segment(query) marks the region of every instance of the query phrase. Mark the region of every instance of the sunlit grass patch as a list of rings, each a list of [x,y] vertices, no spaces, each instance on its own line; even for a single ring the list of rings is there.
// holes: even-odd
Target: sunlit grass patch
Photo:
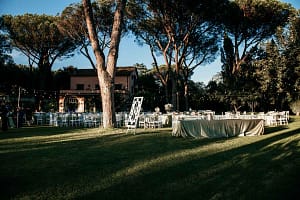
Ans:
[[[137,129],[135,136],[131,133],[126,134],[127,129],[79,129],[40,127],[16,129],[0,134],[0,159],[1,199],[144,199],[276,199],[287,198],[297,195],[300,163],[300,119],[294,117],[294,121],[284,128],[266,128],[267,134],[255,137],[243,137],[208,139],[187,139],[171,137],[171,129]],[[277,185],[286,184],[281,187]]]

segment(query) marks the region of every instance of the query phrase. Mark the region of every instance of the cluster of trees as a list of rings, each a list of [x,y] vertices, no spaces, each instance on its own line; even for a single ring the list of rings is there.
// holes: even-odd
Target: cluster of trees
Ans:
[[[221,56],[223,65],[222,72],[222,83],[217,84],[220,89],[220,93],[225,94],[230,101],[233,108],[237,110],[252,101],[251,109],[254,110],[258,107],[261,111],[276,110],[288,110],[290,103],[299,99],[300,55],[299,37],[300,33],[300,21],[299,14],[292,12],[292,15],[285,10],[279,10],[273,13],[266,12],[269,10],[260,9],[264,15],[269,16],[273,19],[262,27],[256,27],[255,29],[244,32],[235,32],[231,31],[234,35],[225,34],[223,41],[222,55]],[[264,21],[260,18],[263,14],[259,14],[257,18],[252,18],[249,20],[251,24],[255,24],[255,21]],[[277,12],[281,13],[286,17],[285,22],[278,18],[279,14]],[[265,4],[266,8],[273,7],[275,4]],[[248,32],[252,31],[255,32],[250,38]],[[258,12],[253,9],[251,12]]]
[[[36,110],[39,111],[48,111],[57,110],[58,106],[57,104],[58,100],[59,90],[64,89],[70,89],[70,75],[75,68],[71,66],[51,72],[51,78],[52,82],[47,84],[51,85],[52,90],[45,90],[39,89],[40,77],[40,73],[37,68],[31,68],[28,66],[11,63],[9,64],[1,65],[0,70],[0,95],[9,96],[9,100],[11,104],[12,108],[16,108],[19,92],[23,100],[21,106],[28,109],[32,111]]]
[[[299,14],[291,5],[283,3],[277,0],[264,1],[260,0],[167,0],[163,1],[153,0],[118,0],[112,1],[100,0],[92,2],[88,0],[82,0],[82,3],[72,4],[66,8],[59,16],[37,15],[29,14],[18,16],[5,15],[0,18],[1,38],[1,47],[0,56],[1,66],[7,66],[13,61],[8,55],[12,46],[28,57],[28,63],[31,73],[36,65],[39,76],[39,89],[48,90],[53,89],[51,72],[51,68],[56,60],[72,56],[77,49],[90,61],[91,65],[97,72],[101,89],[102,108],[104,115],[104,127],[110,127],[114,125],[115,118],[114,93],[114,79],[118,56],[119,45],[121,38],[127,34],[134,34],[139,43],[148,46],[153,59],[153,68],[151,73],[145,74],[141,80],[145,79],[144,85],[140,85],[141,91],[145,96],[149,80],[153,80],[156,95],[152,103],[172,103],[175,110],[185,110],[191,107],[196,109],[211,102],[212,106],[220,105],[220,107],[237,110],[250,105],[252,110],[258,107],[268,109],[274,108],[281,109],[286,108],[290,102],[298,98],[299,86]],[[198,66],[214,61],[220,54],[223,65],[219,80],[210,82],[207,87],[191,81],[190,77]],[[157,56],[162,56],[164,61],[163,67],[157,61]],[[89,46],[93,48],[93,53],[89,53]]]

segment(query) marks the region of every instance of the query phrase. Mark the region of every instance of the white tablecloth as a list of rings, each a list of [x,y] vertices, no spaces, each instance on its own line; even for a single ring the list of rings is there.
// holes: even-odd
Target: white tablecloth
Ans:
[[[196,137],[194,138],[207,137],[214,138],[221,137],[244,136],[262,135],[264,132],[264,121],[261,119],[239,119],[217,120],[201,120],[195,119],[197,120],[180,120],[173,124],[173,128],[172,135],[179,137]]]

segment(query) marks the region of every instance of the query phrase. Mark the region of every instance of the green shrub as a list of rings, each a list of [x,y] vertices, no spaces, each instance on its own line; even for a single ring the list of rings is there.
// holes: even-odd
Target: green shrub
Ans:
[[[298,117],[300,113],[300,100],[298,100],[293,102],[292,102],[290,106],[291,109],[293,113],[295,113]]]

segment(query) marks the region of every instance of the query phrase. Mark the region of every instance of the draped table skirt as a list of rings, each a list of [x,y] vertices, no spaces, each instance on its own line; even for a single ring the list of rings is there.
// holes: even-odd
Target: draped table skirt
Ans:
[[[243,136],[247,136],[262,135],[264,132],[264,120],[260,119],[241,119],[207,120],[202,120],[197,119],[193,120],[179,120],[175,123],[173,125],[172,135],[178,137],[190,137],[199,138],[204,137],[213,138],[224,137]]]

